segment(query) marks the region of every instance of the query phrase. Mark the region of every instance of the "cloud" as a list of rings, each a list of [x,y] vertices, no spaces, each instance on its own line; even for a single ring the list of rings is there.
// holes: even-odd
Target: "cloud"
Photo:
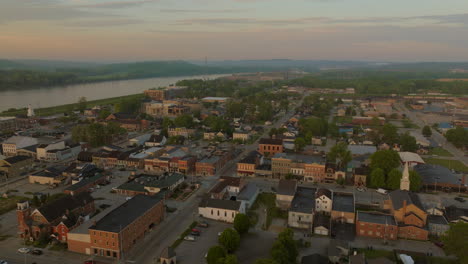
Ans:
[[[223,25],[232,24],[253,24],[264,25],[283,26],[290,25],[305,24],[313,22],[319,22],[327,20],[326,18],[318,17],[313,17],[309,18],[287,19],[267,19],[243,18],[201,18],[187,19],[179,20],[172,25],[192,25],[196,24],[203,25],[212,25],[225,24]]]
[[[75,27],[107,27],[122,26],[136,24],[141,24],[146,22],[143,20],[135,19],[117,18],[115,19],[96,19],[90,20],[72,21],[64,23],[63,24],[64,26]]]
[[[215,10],[205,9],[160,9],[160,12],[173,13],[235,13],[248,11],[248,9],[219,9]]]

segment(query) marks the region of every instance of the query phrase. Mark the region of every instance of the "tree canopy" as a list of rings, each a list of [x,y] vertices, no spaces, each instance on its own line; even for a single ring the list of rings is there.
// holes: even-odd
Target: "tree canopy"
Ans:
[[[206,259],[208,264],[218,264],[219,260],[222,259],[226,256],[226,252],[225,249],[221,246],[217,245],[210,248],[208,251]]]
[[[426,137],[430,137],[432,135],[432,131],[430,126],[426,125],[427,126],[424,126],[422,130],[422,134]]]
[[[272,258],[278,262],[278,264],[295,264],[299,253],[297,248],[297,244],[293,237],[294,235],[293,231],[290,228],[286,229],[278,235],[278,238],[274,244],[271,250],[271,254]]]
[[[416,139],[407,132],[408,133],[401,134],[400,137],[399,142],[401,146],[401,150],[404,151],[414,152],[417,151],[418,147]]]
[[[383,170],[384,174],[388,174],[393,168],[396,168],[400,166],[400,159],[399,155],[396,151],[390,150],[380,150],[371,155],[370,159],[371,159],[370,165],[371,169],[375,169],[379,168]]]
[[[374,188],[381,188],[386,186],[385,179],[385,174],[383,170],[379,168],[374,168],[376,169],[373,169],[370,175],[370,186]]]
[[[410,190],[416,192],[420,190],[422,186],[422,181],[421,177],[416,171],[412,170],[410,172],[409,170],[410,186]]]
[[[387,177],[387,185],[386,183],[387,188],[391,190],[395,190],[400,188],[400,183],[402,175],[402,174],[399,169],[393,168],[389,173]]]
[[[223,231],[219,237],[218,241],[227,251],[231,253],[235,251],[240,245],[240,237],[239,233],[235,230],[231,228],[228,228]]]
[[[351,160],[352,158],[351,152],[348,149],[348,145],[344,142],[339,142],[339,143],[332,147],[330,151],[327,156],[328,160],[332,161],[336,164],[339,169],[344,169]]]
[[[250,220],[247,215],[240,213],[236,215],[234,219],[234,229],[237,230],[238,233],[241,234],[247,233],[250,227]]]
[[[448,130],[445,135],[446,139],[457,147],[459,148],[468,147],[468,130],[465,130],[463,127],[459,126],[455,128]]]
[[[458,222],[459,223],[450,224],[450,228],[446,235],[442,236],[442,240],[444,244],[444,250],[449,254],[453,254],[459,258],[460,263],[468,263],[468,244],[466,240],[468,236],[468,223]]]

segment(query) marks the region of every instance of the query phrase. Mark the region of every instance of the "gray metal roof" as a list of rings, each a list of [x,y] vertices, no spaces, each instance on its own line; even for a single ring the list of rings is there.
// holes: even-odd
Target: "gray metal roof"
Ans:
[[[397,225],[395,220],[393,216],[392,215],[384,214],[376,212],[370,212],[358,211],[357,214],[357,221],[364,222],[380,224],[386,225],[384,224],[396,226]]]
[[[240,192],[237,197],[237,200],[244,200],[248,201],[258,193],[259,189],[254,183],[248,183]]]
[[[315,198],[316,188],[298,187],[295,195],[291,203],[291,206],[290,211],[296,212],[307,213],[312,214],[314,210],[315,206]]]
[[[241,205],[241,202],[237,201],[228,200],[212,199],[209,198],[202,200],[199,206],[200,207],[214,208],[232,210],[239,210]]]
[[[448,222],[444,216],[440,215],[428,215],[427,220],[428,223],[431,224],[448,225]]]
[[[419,164],[414,167],[414,169],[421,177],[423,184],[429,184],[429,185],[437,183],[443,183],[456,185],[460,184],[461,175],[458,175],[454,173],[449,169],[445,167],[439,165],[423,164]]]
[[[354,196],[352,193],[334,193],[333,198],[333,203],[332,210],[335,211],[346,212],[350,212],[355,213]]]

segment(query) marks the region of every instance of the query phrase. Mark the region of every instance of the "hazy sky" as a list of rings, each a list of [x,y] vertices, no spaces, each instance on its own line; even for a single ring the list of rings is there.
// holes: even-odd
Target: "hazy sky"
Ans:
[[[29,58],[75,60],[133,60],[202,59],[206,56],[211,60],[234,59],[270,59],[274,58],[309,59],[395,61],[468,61],[468,0],[0,0],[0,58]]]

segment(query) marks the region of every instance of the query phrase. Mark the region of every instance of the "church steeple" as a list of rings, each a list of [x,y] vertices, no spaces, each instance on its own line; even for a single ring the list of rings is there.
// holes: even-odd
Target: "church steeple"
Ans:
[[[29,104],[28,107],[27,116],[30,117],[34,117],[35,115],[34,110],[31,104]]]
[[[409,191],[410,189],[410,183],[409,172],[408,163],[406,162],[404,166],[404,169],[400,183],[400,190],[404,190]]]

